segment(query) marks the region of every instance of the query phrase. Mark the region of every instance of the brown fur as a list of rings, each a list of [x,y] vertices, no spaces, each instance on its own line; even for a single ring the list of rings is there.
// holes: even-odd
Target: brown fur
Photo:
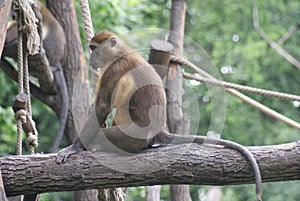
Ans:
[[[151,107],[155,105],[159,105],[163,108],[166,108],[166,100],[164,90],[162,83],[152,66],[149,65],[139,54],[127,46],[120,56],[102,73],[98,81],[96,93],[96,111],[98,119],[100,125],[103,125],[107,115],[112,111],[112,106],[116,107],[117,111],[114,120],[114,124],[116,125],[124,123],[128,123],[132,120],[137,125],[143,127],[149,125],[150,121],[148,113]],[[116,37],[117,36],[105,30],[101,32],[92,38],[91,43],[100,45],[105,41],[112,37]],[[148,78],[151,83],[157,83],[157,85],[147,85],[140,88],[136,88],[135,84],[145,82]],[[124,76],[129,77],[129,80],[123,80]],[[123,85],[125,90],[118,90]],[[162,123],[162,130],[165,119],[165,115]],[[119,93],[125,94],[128,96],[119,95]],[[129,106],[129,109],[124,107]],[[126,111],[129,111],[129,116]],[[113,93],[115,89],[115,94]]]
[[[114,35],[114,34],[106,30],[104,30],[100,32],[92,38],[91,42],[95,42],[99,45],[106,41],[110,38],[116,35]]]
[[[182,136],[169,133],[164,130],[164,125],[166,118],[166,99],[164,89],[160,78],[149,64],[137,53],[117,39],[116,41],[121,44],[114,53],[115,43],[110,40],[119,37],[107,31],[102,31],[94,37],[91,41],[93,52],[91,60],[95,68],[99,68],[103,70],[98,81],[96,93],[95,110],[91,115],[81,132],[83,138],[78,139],[70,146],[61,151],[58,156],[57,163],[65,162],[68,156],[85,149],[80,139],[85,140],[89,143],[84,143],[88,148],[93,146],[88,144],[97,138],[99,127],[95,127],[95,122],[98,122],[100,126],[104,127],[107,116],[113,108],[117,109],[114,119],[114,127],[100,129],[108,141],[120,149],[129,152],[137,152],[154,144],[166,145],[171,144],[175,144],[190,143],[194,142],[199,144],[206,143],[214,145],[221,145],[225,147],[234,149],[242,153],[250,162],[255,173],[257,189],[257,196],[261,197],[261,180],[259,168],[253,156],[249,150],[243,146],[234,142],[218,139],[213,139],[202,136]],[[106,143],[101,140],[93,143],[98,143],[99,150],[112,151],[116,151],[105,148]],[[158,110],[153,113],[151,111],[155,106],[159,106],[163,110]],[[106,62],[96,62],[100,60],[94,56],[101,56]],[[122,129],[123,125],[129,125],[125,133]],[[148,125],[153,126],[147,129]],[[142,128],[147,128],[145,132]],[[150,137],[147,133],[151,133]],[[87,135],[91,136],[85,137]]]

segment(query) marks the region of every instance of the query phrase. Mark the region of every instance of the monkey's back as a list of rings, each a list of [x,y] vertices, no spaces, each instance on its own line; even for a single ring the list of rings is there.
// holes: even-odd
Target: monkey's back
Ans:
[[[96,105],[105,102],[105,105],[111,108],[116,108],[116,112],[113,123],[114,125],[118,125],[134,123],[137,127],[142,128],[146,127],[150,130],[154,130],[159,131],[163,130],[166,118],[166,99],[163,85],[160,78],[152,66],[147,63],[139,54],[130,52],[131,54],[124,55],[112,63],[103,73],[99,82],[100,86],[99,87],[98,98],[96,98]],[[125,66],[124,68],[120,68],[120,66]]]

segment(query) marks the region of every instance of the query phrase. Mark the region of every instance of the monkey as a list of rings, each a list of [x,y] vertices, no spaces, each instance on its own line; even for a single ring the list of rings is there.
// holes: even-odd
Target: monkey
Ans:
[[[36,55],[28,56],[28,65],[31,76],[37,77],[40,84],[40,88],[47,94],[54,95],[54,102],[60,102],[60,108],[53,108],[59,119],[59,126],[54,144],[51,151],[56,152],[62,138],[66,126],[69,102],[66,81],[63,72],[63,66],[65,62],[66,54],[66,37],[62,27],[48,9],[38,2],[37,9],[38,13],[37,14],[40,21],[39,32],[41,36],[41,43],[40,52]],[[18,29],[16,21],[13,21],[8,24],[6,40],[4,45],[3,56],[7,56],[17,60],[17,29]],[[47,83],[43,77],[44,76],[50,76],[51,83]],[[41,72],[42,65],[44,70]]]
[[[256,181],[256,192],[259,200],[262,194],[261,187],[261,177],[259,168],[255,159],[250,151],[245,147],[237,143],[231,141],[220,139],[213,139],[203,136],[185,136],[168,133],[164,128],[166,120],[166,97],[162,81],[151,65],[138,53],[129,47],[120,37],[113,33],[103,29],[90,40],[89,46],[92,51],[90,58],[90,66],[101,71],[95,91],[95,99],[94,110],[92,110],[85,124],[79,133],[79,135],[70,146],[65,148],[59,152],[56,159],[57,163],[64,163],[70,155],[86,150],[95,150],[95,145],[97,151],[115,151],[121,150],[132,153],[137,153],[142,150],[158,144],[164,146],[170,144],[195,143],[207,143],[213,145],[220,145],[227,148],[235,149],[244,155],[250,162],[254,170]],[[105,121],[107,117],[113,109],[117,109],[111,127],[106,127]],[[94,141],[99,133],[104,137],[100,140]],[[108,146],[103,138],[107,138],[110,143],[115,146]]]

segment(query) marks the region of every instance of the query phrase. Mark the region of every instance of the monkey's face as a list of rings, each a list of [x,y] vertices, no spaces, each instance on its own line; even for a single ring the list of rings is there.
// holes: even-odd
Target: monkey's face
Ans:
[[[112,37],[99,44],[98,42],[92,39],[89,45],[92,51],[92,53],[90,59],[90,64],[94,69],[98,69],[99,67],[101,70],[105,70],[103,68],[120,56],[121,52],[120,42],[121,44],[121,42],[119,38],[115,37]]]

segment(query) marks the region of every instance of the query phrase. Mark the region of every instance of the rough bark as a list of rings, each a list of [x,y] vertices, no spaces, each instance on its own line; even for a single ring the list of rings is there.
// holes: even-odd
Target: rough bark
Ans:
[[[5,201],[7,201],[7,199],[4,186],[2,178],[2,173],[0,168],[0,200]]]
[[[52,1],[46,0],[47,7],[62,26],[65,31],[66,36],[67,40],[67,56],[65,65],[63,66],[64,74],[66,79],[69,97],[69,105],[68,118],[66,127],[65,131],[65,135],[69,144],[73,142],[73,140],[77,135],[77,131],[84,121],[88,111],[89,105],[88,94],[87,75],[87,67],[84,58],[84,56],[78,28],[78,25],[74,3],[74,1],[70,0]]]
[[[159,185],[155,185],[153,186],[147,186],[146,189],[146,194],[145,201],[160,201],[160,194],[161,186]]]
[[[177,133],[185,126],[182,120],[183,116],[181,107],[182,103],[182,68],[180,65],[170,63],[167,79],[167,103],[168,101],[167,110],[167,118],[168,128],[171,133]],[[172,0],[172,9],[170,21],[170,33],[168,41],[174,46],[174,55],[181,56],[183,51],[184,34],[185,20],[186,4],[186,0]],[[180,200],[185,201],[191,201],[188,185],[170,185],[170,196],[172,201]],[[188,131],[189,127],[185,130]],[[179,133],[184,133],[183,131]]]
[[[65,65],[63,67],[64,73],[66,80],[69,97],[69,104],[68,117],[65,132],[65,136],[67,140],[68,144],[71,144],[76,136],[78,131],[84,123],[87,116],[89,105],[88,80],[87,66],[85,62],[83,50],[79,32],[78,27],[74,2],[73,0],[52,1],[46,0],[47,6],[48,8],[62,26],[65,31],[66,36],[67,40],[67,56]],[[97,191],[90,191],[88,192],[80,191],[75,193],[75,200],[86,201],[95,200],[97,195]]]
[[[0,1],[0,33],[0,58],[1,58],[3,47],[5,41],[6,35],[6,29],[9,16],[11,9],[11,0],[2,0],[4,1]]]
[[[164,184],[186,184],[209,185],[226,185],[254,183],[254,175],[251,166],[244,156],[234,150],[207,145],[187,144],[182,145],[170,146],[146,150],[142,153],[131,156],[127,156],[101,152],[97,153],[84,152],[70,157],[70,160],[64,164],[58,164],[55,162],[56,154],[37,155],[25,156],[8,156],[0,159],[0,165],[5,189],[7,196],[12,196],[21,194],[90,189],[100,187],[109,188]],[[264,182],[298,180],[300,180],[300,141],[292,143],[279,145],[250,147],[249,148],[258,162]],[[151,168],[158,168],[154,171],[147,171]],[[137,171],[141,171],[139,175]]]

